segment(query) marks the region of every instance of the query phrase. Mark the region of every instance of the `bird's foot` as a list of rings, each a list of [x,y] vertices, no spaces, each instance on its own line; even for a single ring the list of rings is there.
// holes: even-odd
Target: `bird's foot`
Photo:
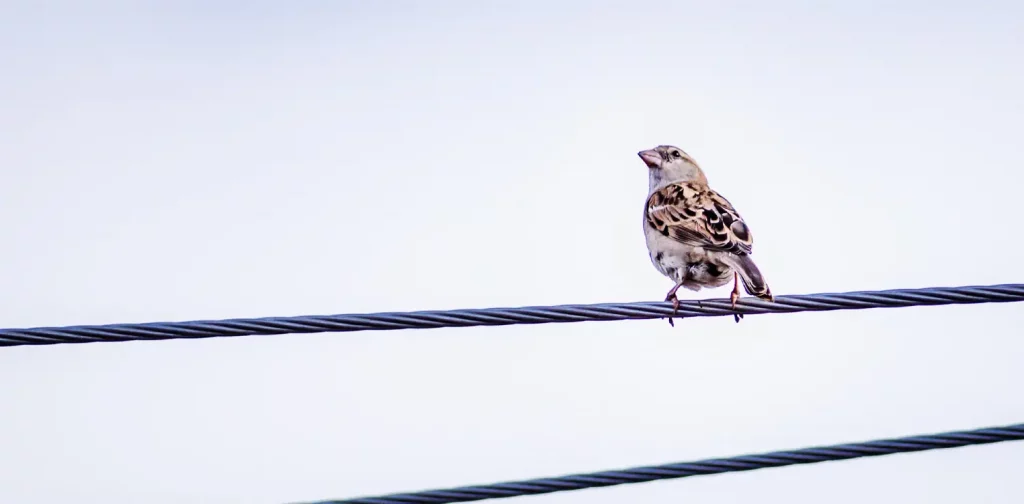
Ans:
[[[672,315],[669,316],[668,319],[670,326],[674,327],[673,317],[677,316],[680,302],[674,291],[666,295],[665,301],[671,301],[673,305],[673,310]]]
[[[740,298],[740,294],[738,282],[738,274],[734,272],[734,288],[730,295],[731,307],[734,311],[734,319],[737,324],[743,318],[743,314],[735,311]]]

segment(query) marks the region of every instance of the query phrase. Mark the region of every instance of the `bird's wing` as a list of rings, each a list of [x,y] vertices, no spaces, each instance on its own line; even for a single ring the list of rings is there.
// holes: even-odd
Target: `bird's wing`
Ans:
[[[681,182],[668,185],[654,192],[648,197],[645,218],[649,225],[662,234],[682,243],[711,250],[730,252],[742,255],[750,254],[752,249],[752,236],[749,229],[733,206],[723,197],[706,186]]]

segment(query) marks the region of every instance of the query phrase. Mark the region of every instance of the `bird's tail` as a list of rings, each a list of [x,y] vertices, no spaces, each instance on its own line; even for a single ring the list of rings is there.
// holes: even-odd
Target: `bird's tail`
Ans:
[[[736,264],[738,272],[741,278],[745,291],[750,295],[771,301],[775,300],[766,282],[752,259],[748,255],[744,255],[737,258]]]

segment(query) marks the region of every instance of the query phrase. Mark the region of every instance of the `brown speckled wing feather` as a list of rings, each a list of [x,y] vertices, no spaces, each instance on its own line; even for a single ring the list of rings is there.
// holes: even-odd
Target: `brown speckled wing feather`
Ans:
[[[645,217],[650,226],[662,234],[685,244],[704,247],[709,250],[725,251],[743,255],[750,254],[752,247],[752,234],[738,213],[726,199],[706,186],[683,182],[670,184],[651,194],[647,202]]]

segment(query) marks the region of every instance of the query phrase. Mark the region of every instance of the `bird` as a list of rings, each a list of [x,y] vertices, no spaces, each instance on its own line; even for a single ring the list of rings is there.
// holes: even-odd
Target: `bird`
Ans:
[[[677,291],[681,287],[694,291],[722,286],[732,280],[731,305],[734,311],[740,297],[739,284],[741,280],[746,294],[770,301],[775,301],[767,283],[751,257],[753,238],[749,228],[732,204],[720,194],[709,187],[707,177],[694,159],[683,150],[671,145],[661,145],[638,153],[649,172],[649,189],[643,212],[643,227],[650,258],[656,269],[675,283],[664,299],[673,303],[673,317],[678,315],[679,302]],[[735,322],[739,322],[742,314],[734,313]],[[668,322],[674,326],[671,315]]]

